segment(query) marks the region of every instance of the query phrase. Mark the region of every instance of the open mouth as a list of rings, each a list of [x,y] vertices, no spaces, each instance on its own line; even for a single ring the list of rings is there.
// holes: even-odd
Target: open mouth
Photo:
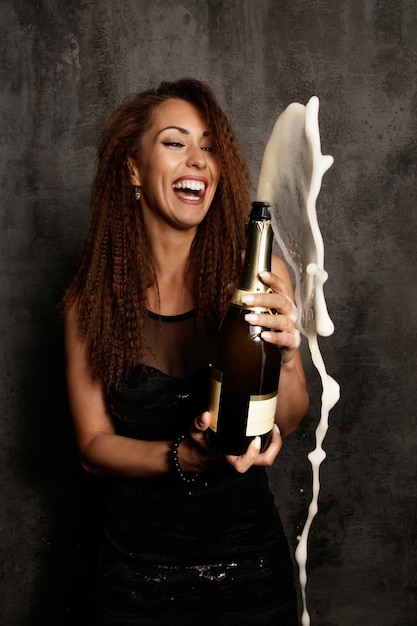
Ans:
[[[193,200],[200,199],[204,196],[206,188],[206,182],[189,179],[184,179],[174,182],[172,186],[176,194],[182,198],[188,200]]]

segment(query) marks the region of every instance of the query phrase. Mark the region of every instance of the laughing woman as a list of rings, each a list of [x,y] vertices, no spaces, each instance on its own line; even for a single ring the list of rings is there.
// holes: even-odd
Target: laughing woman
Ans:
[[[106,125],[99,144],[98,166],[92,193],[90,222],[85,250],[78,271],[64,298],[68,393],[82,465],[87,472],[103,475],[108,483],[106,513],[103,522],[101,552],[97,569],[96,618],[97,626],[226,624],[290,626],[298,625],[291,557],[265,473],[280,451],[283,437],[296,429],[308,406],[304,374],[295,339],[291,306],[292,286],[284,263],[274,256],[271,273],[262,279],[273,290],[273,307],[281,314],[272,316],[270,341],[283,351],[275,429],[269,447],[262,453],[254,440],[244,455],[220,457],[206,443],[209,367],[214,335],[228,303],[228,285],[236,281],[240,273],[246,219],[250,209],[248,170],[229,124],[210,89],[199,81],[183,79],[137,95],[115,111]],[[259,295],[256,304],[271,306],[271,295]],[[191,490],[186,479],[190,471],[200,476]]]

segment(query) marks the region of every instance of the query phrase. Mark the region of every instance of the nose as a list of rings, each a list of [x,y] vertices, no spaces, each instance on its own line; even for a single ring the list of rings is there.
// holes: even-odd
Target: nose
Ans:
[[[201,147],[196,145],[197,146],[190,146],[187,157],[186,165],[190,167],[195,167],[199,169],[204,169],[207,165],[207,163],[205,154]]]

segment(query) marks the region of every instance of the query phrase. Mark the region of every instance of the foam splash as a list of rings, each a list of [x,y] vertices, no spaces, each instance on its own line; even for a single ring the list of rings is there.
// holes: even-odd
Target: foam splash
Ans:
[[[322,154],[318,120],[319,100],[314,95],[305,106],[298,103],[291,103],[278,118],[265,149],[258,186],[257,200],[271,203],[271,220],[276,240],[295,277],[295,299],[298,310],[297,327],[307,339],[313,363],[319,373],[322,385],[321,414],[315,434],[317,447],[307,456],[312,466],[313,480],[312,496],[307,518],[295,554],[299,569],[299,578],[303,603],[302,626],[310,626],[310,620],[306,599],[307,574],[306,570],[308,537],[312,521],[317,513],[320,484],[320,466],[326,456],[322,444],[327,433],[329,413],[340,397],[340,386],[327,372],[318,344],[318,336],[330,336],[334,331],[334,325],[328,313],[323,287],[328,277],[324,267],[324,246],[316,214],[316,203],[321,187],[323,176],[333,163],[333,156]]]

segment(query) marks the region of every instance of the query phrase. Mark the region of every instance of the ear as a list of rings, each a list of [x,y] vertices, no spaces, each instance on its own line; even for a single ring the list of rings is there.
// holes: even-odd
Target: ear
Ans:
[[[131,179],[132,185],[139,186],[140,186],[140,182],[139,171],[136,164],[132,158],[128,157],[127,163],[128,169],[129,174]]]

